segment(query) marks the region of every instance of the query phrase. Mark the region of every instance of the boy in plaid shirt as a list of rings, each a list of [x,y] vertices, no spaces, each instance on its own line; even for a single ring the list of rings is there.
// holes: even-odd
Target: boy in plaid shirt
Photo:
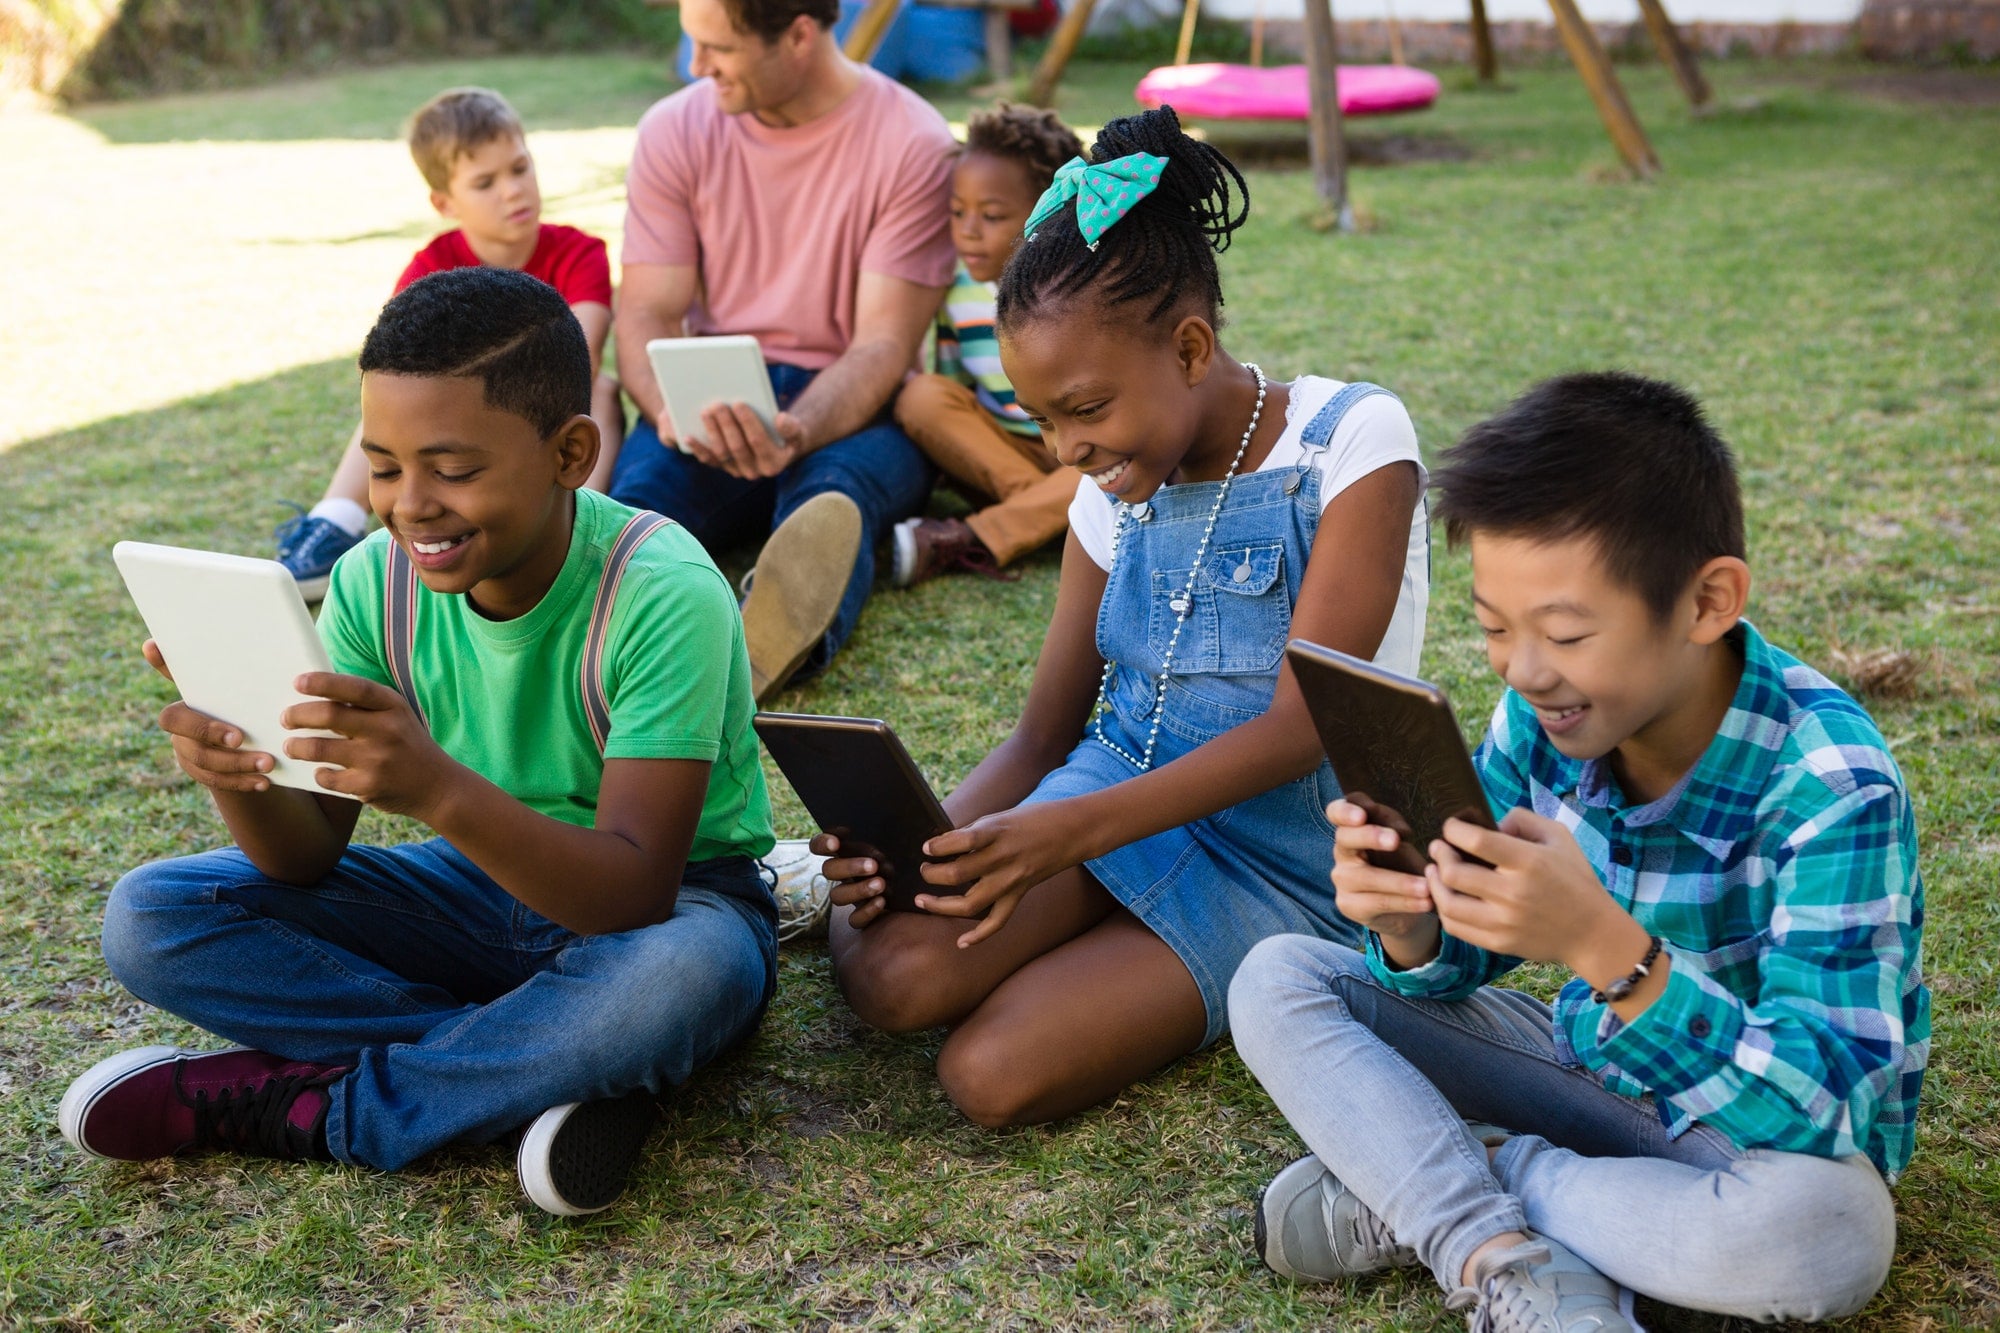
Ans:
[[[1885,1279],[1895,1248],[1890,1183],[1910,1158],[1930,1021],[1919,961],[1923,909],[1911,801],[1879,732],[1859,704],[1742,621],[1750,585],[1734,462],[1691,398],[1671,386],[1617,373],[1548,380],[1469,433],[1435,476],[1448,535],[1471,546],[1476,610],[1492,665],[1509,686],[1476,759],[1501,830],[1450,821],[1421,876],[1377,862],[1399,839],[1363,800],[1334,804],[1337,905],[1368,932],[1366,954],[1298,936],[1267,939],[1240,966],[1229,999],[1238,1049],[1315,1154],[1286,1167],[1258,1196],[1259,1254],[1281,1275],[1316,1282],[1421,1262],[1481,1330],[1628,1330],[1631,1291],[1674,1304],[1763,1320],[1824,1318],[1861,1309]],[[1526,959],[1558,964],[1573,974],[1553,1007],[1491,984]]]

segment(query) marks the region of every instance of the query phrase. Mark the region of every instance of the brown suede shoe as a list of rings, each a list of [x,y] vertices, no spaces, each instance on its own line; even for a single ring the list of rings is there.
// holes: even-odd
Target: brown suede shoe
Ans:
[[[892,586],[908,589],[951,569],[966,569],[997,580],[1010,581],[1019,578],[1018,572],[1002,572],[995,557],[965,521],[957,518],[913,518],[898,524],[893,531],[894,542]]]
[[[809,498],[779,524],[763,547],[741,610],[756,702],[761,706],[784,686],[824,638],[834,620],[861,549],[862,518],[856,503],[845,494],[826,492]]]

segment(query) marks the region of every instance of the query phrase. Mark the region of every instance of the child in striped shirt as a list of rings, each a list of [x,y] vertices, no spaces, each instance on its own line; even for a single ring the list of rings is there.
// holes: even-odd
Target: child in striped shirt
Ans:
[[[893,583],[905,589],[955,567],[994,572],[1064,533],[1077,479],[1044,448],[1039,431],[1018,406],[1000,362],[994,331],[995,283],[1020,238],[1026,218],[1062,163],[1082,153],[1080,140],[1050,111],[1004,103],[969,117],[966,146],[954,170],[950,203],[953,241],[960,261],[936,323],[935,373],[917,375],[906,383],[894,407],[897,423],[948,477],[994,502],[964,519],[914,517],[895,527]]]

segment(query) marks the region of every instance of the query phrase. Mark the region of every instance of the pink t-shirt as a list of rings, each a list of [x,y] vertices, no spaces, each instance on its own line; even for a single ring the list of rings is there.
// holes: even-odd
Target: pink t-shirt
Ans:
[[[641,120],[629,175],[622,263],[697,266],[702,290],[687,319],[691,334],[749,334],[758,338],[766,359],[816,371],[840,357],[853,337],[858,278],[863,271],[942,288],[951,281],[955,260],[948,219],[949,175],[956,146],[943,116],[922,98],[873,69],[864,69],[861,83],[836,109],[804,125],[773,129],[749,114],[726,115],[717,108],[711,83],[703,79],[654,104]]]

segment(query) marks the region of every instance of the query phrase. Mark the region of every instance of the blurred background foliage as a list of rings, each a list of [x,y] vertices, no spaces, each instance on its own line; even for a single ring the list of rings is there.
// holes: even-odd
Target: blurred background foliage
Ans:
[[[619,48],[670,50],[678,38],[677,10],[634,0],[0,0],[0,93],[23,91],[75,102],[136,94],[242,85],[293,72],[320,71],[337,65],[424,56]]]

